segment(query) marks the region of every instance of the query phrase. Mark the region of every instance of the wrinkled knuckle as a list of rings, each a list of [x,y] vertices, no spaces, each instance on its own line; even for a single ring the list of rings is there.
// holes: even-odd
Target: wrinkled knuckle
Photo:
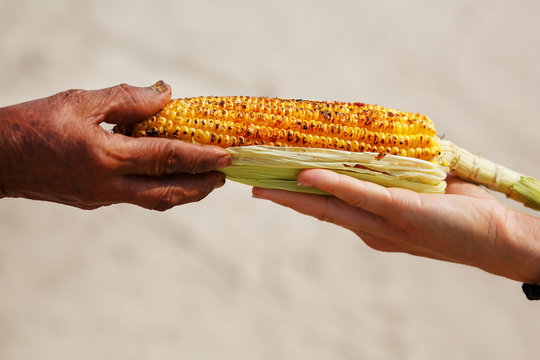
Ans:
[[[128,90],[132,87],[126,83],[121,83],[116,86],[117,88],[125,91],[130,91]]]
[[[119,96],[124,99],[124,100],[129,106],[133,106],[137,104],[137,102],[136,98],[134,94],[133,87],[125,83],[123,83],[114,87],[114,88]]]
[[[93,210],[97,209],[101,207],[101,205],[95,205],[81,204],[83,205],[78,205],[76,206],[83,210]]]
[[[102,169],[108,173],[112,174],[117,173],[120,168],[121,168],[121,164],[117,159],[110,156],[102,156],[96,155],[96,164]]]
[[[197,202],[205,198],[214,188],[214,187],[210,185],[203,189],[201,189],[191,196],[189,200],[186,199],[185,203],[186,202]]]
[[[91,209],[94,203],[98,201],[102,200],[103,195],[99,190],[94,188],[95,187],[86,187],[83,189],[81,189],[77,192],[79,192],[78,197],[79,203],[86,208],[87,208]]]
[[[162,212],[166,211],[172,208],[174,206],[164,203],[160,203],[151,208],[156,211]]]
[[[75,166],[78,166],[83,169],[93,178],[97,181],[102,178],[107,177],[112,173],[114,173],[119,166],[118,160],[111,155],[108,149],[101,145],[97,139],[94,143],[88,143],[83,140],[79,141],[77,147],[73,147],[74,156],[70,158],[70,162]]]
[[[76,103],[80,102],[84,95],[85,91],[86,90],[76,89],[70,89],[59,93],[55,96],[56,100],[61,104],[69,104]]]
[[[165,211],[177,205],[182,204],[186,202],[187,195],[188,195],[185,189],[172,186],[166,188],[164,193],[157,201],[154,205],[154,210],[161,211]]]
[[[69,89],[67,90],[60,93],[60,94],[63,98],[70,99],[78,97],[84,92],[84,90],[78,89]]]
[[[209,149],[204,146],[176,141],[172,141],[177,147],[179,164],[178,165],[182,172],[187,173],[199,173],[208,172],[215,169],[218,159],[205,151]]]
[[[161,149],[157,153],[157,159],[155,162],[155,167],[154,172],[159,175],[166,174],[171,174],[176,172],[183,167],[183,163],[182,158],[177,155],[175,145],[171,140]]]
[[[333,217],[326,211],[321,214],[320,213],[317,217],[318,220],[331,223],[334,222],[333,219]]]
[[[113,175],[117,173],[127,161],[127,156],[124,149],[117,146],[114,142],[110,142],[108,136],[100,136],[95,138],[93,143],[89,150],[89,153],[93,162],[101,171],[105,171],[105,174]]]

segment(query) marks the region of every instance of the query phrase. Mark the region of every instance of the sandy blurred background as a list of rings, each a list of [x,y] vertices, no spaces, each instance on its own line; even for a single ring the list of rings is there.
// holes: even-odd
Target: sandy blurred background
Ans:
[[[4,360],[43,359],[526,359],[540,352],[540,304],[527,302],[516,282],[486,274],[480,270],[397,254],[382,254],[369,249],[351,233],[251,197],[249,187],[230,182],[201,202],[158,213],[123,204],[88,212],[54,204],[15,199],[0,199],[0,358]],[[71,88],[103,88],[123,82],[141,86],[163,79],[172,85],[174,97],[205,95],[255,95],[368,102],[428,114],[445,136],[464,147],[538,178],[540,119],[537,112],[540,95],[540,3],[536,1],[343,1],[138,1],[0,0],[0,106],[45,96]],[[524,208],[501,197],[509,206]]]

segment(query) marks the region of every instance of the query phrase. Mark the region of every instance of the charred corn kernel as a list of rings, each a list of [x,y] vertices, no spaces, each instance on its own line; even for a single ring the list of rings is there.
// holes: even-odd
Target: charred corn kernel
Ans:
[[[324,148],[352,151],[388,153],[418,158],[431,161],[440,155],[441,150],[433,123],[426,116],[416,113],[410,113],[363,103],[350,103],[276,99],[252,97],[197,97],[173,100],[158,113],[148,120],[129,126],[116,126],[114,131],[133,136],[155,136],[173,138],[204,144],[212,144],[224,147],[252,145],[267,145]]]

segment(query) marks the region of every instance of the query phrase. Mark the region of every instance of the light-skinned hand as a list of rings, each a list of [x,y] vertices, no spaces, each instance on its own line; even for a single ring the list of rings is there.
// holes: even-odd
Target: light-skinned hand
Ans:
[[[320,220],[330,222],[349,229],[359,236],[367,245],[377,250],[389,252],[402,252],[425,257],[475,266],[491,273],[524,282],[540,284],[540,219],[508,208],[493,197],[483,188],[460,180],[452,176],[447,179],[448,186],[445,194],[422,194],[399,188],[387,188],[327,170],[311,169],[298,174],[298,184],[306,186],[314,186],[334,196],[314,195],[256,188],[252,189],[254,197],[269,200]]]

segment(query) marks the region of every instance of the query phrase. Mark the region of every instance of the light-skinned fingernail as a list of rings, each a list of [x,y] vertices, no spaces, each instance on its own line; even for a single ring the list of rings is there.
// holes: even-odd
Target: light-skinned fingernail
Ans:
[[[155,83],[156,84],[151,85],[151,87],[154,91],[157,94],[161,94],[167,91],[168,87],[166,83],[164,81],[160,80]]]
[[[219,159],[216,165],[217,168],[224,168],[230,166],[232,161],[230,156],[227,155]]]

